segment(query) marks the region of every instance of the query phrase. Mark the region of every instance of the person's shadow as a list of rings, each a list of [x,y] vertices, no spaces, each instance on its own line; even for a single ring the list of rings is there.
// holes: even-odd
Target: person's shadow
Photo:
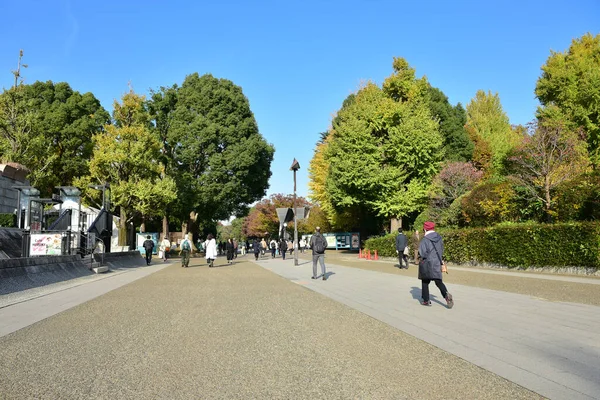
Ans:
[[[422,301],[422,292],[421,288],[416,287],[412,287],[410,292],[413,298],[414,299],[420,302]],[[440,304],[445,306],[445,304],[438,300],[436,296],[430,293],[430,301],[433,302]]]

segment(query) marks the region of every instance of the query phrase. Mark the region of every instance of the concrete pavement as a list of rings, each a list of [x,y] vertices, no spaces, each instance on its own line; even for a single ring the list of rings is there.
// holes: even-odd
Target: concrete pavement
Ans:
[[[289,280],[362,312],[472,363],[547,397],[554,399],[600,399],[600,307],[566,302],[553,302],[526,295],[456,284],[448,284],[449,291],[454,295],[455,307],[451,310],[446,309],[445,302],[434,284],[430,285],[433,307],[420,306],[420,282],[416,278],[416,267],[401,274],[372,271],[328,263],[328,281],[311,280],[312,264],[308,259],[300,259],[300,266],[294,267],[292,260],[283,261],[279,258],[260,261],[259,265]],[[560,277],[553,277],[548,282],[559,285],[568,284],[560,281]],[[565,282],[572,284],[573,278],[566,277]],[[596,281],[592,280],[591,286],[597,290]],[[520,278],[530,283],[531,277]]]
[[[413,318],[404,326],[409,330],[427,331],[429,336],[449,340],[462,349],[453,320],[468,309],[461,290],[456,289],[457,307],[449,311],[439,305],[426,309],[414,308],[416,292],[402,293],[388,274],[337,267],[328,282],[306,280],[308,264],[298,268],[288,262],[264,260],[258,263],[287,277],[278,276],[240,258],[235,265],[209,269],[198,259],[192,259],[192,268],[184,269],[175,264],[0,338],[0,398],[80,399],[151,398],[155,399],[224,398],[339,399],[346,398],[387,399],[532,399],[540,396],[499,376],[393,327],[396,313],[400,311]],[[378,317],[385,322],[366,316],[378,307],[379,296],[386,294],[389,301]],[[64,299],[45,295],[47,308],[60,307]],[[110,278],[66,290],[97,284],[106,291]],[[358,311],[341,303],[354,298]],[[28,301],[4,308],[23,308]],[[471,321],[472,329],[483,329],[476,321]],[[436,323],[450,326],[441,328]],[[145,267],[138,271],[151,271]]]

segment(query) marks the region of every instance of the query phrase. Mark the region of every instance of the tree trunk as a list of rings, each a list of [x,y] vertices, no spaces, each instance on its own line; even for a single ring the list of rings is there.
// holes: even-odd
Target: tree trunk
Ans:
[[[165,210],[165,213],[163,217],[162,227],[163,237],[168,237],[169,235],[168,220],[167,215]]]
[[[402,228],[402,218],[400,217],[397,218],[391,218],[390,229],[390,233],[398,232],[396,231],[399,230],[397,229]]]
[[[551,196],[550,191],[549,176],[545,176],[545,197],[546,219],[548,223],[552,223],[551,206]]]
[[[188,223],[189,222],[186,221],[182,222],[181,229],[183,237],[187,234],[188,228]]]
[[[118,242],[119,246],[126,246],[127,244],[127,214],[123,207],[120,207],[120,216],[118,230]]]
[[[145,218],[142,214],[142,221],[140,227],[140,233],[144,233],[146,232],[145,219]]]

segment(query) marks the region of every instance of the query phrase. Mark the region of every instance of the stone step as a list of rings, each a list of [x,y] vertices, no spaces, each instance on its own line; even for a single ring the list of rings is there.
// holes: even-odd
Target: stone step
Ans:
[[[109,270],[108,266],[96,266],[98,267],[93,267],[92,269],[96,274],[105,273],[109,271]]]

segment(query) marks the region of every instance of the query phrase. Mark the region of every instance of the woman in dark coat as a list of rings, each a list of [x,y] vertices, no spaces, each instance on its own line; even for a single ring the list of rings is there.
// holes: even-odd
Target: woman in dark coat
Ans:
[[[233,259],[234,250],[234,246],[233,241],[230,237],[225,244],[227,260],[228,264],[231,264]]]
[[[447,302],[447,307],[452,308],[454,303],[452,295],[448,291],[442,280],[442,275],[441,268],[443,257],[444,247],[442,238],[438,233],[434,231],[435,225],[433,222],[424,222],[424,228],[425,234],[419,245],[419,253],[420,257],[418,279],[422,280],[422,300],[421,304],[427,306],[431,306],[429,291],[429,283],[433,280]]]

